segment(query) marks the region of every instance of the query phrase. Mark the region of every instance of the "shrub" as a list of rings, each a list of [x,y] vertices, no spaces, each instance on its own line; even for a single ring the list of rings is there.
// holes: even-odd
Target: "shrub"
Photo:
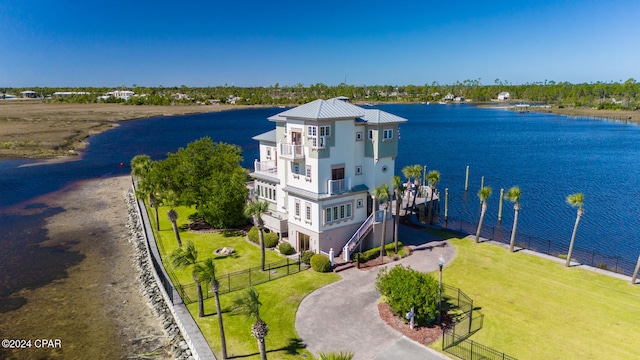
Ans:
[[[290,255],[294,253],[295,252],[292,246],[287,242],[284,242],[279,245],[279,252],[284,255]]]
[[[277,246],[279,239],[277,233],[267,232],[263,233],[264,238],[264,242],[265,248],[273,248]],[[254,225],[247,234],[248,239],[252,242],[259,244],[259,233],[258,229]]]
[[[386,297],[387,301],[395,315],[403,317],[405,313],[414,307],[415,321],[419,324],[426,325],[433,321],[437,314],[437,305],[438,281],[429,274],[423,273],[399,265],[389,270],[386,268],[381,269],[377,276],[376,287],[382,295]]]
[[[310,265],[310,261],[312,256],[316,254],[312,251],[306,251],[302,253],[301,257],[301,261],[307,265]]]
[[[380,256],[380,246],[368,250],[360,253],[359,260],[360,264],[376,258]],[[394,243],[390,243],[385,245],[385,255],[393,254],[395,249]],[[406,254],[403,251],[404,246],[398,241],[398,252],[401,257],[407,257],[409,249],[407,247]],[[359,253],[353,253],[350,258],[354,261],[358,259],[357,254]]]
[[[315,254],[311,257],[310,261],[310,264],[313,269],[317,272],[327,272],[331,271],[331,266],[329,258],[321,254]]]

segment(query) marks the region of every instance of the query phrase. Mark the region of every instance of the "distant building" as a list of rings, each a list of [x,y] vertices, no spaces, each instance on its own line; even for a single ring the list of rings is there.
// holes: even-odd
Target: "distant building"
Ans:
[[[66,97],[78,95],[89,95],[92,93],[88,92],[55,92],[54,91],[53,96],[60,97]]]
[[[115,91],[107,92],[104,96],[100,96],[99,98],[105,100],[111,98],[117,98],[125,100],[129,100],[132,96],[135,96],[135,93],[133,91],[125,90],[113,90]]]
[[[455,97],[453,101],[458,102],[464,102],[465,100],[466,99],[462,96],[457,96],[459,97]]]
[[[510,93],[508,92],[500,92],[498,95],[498,100],[504,101],[509,99],[510,97]]]
[[[452,93],[447,93],[449,94],[445,95],[444,100],[447,101],[453,101],[455,97]]]
[[[23,98],[37,98],[37,94],[35,91],[27,90],[29,91],[24,91],[20,92],[20,97]]]

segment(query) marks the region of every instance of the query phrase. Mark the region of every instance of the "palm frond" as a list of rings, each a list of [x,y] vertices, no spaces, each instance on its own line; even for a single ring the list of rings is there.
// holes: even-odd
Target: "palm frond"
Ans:
[[[194,266],[193,272],[200,282],[211,283],[215,278],[215,264],[212,258],[207,258],[202,262],[196,263]]]
[[[480,200],[480,201],[485,202],[490,196],[492,192],[492,189],[486,185],[479,190],[477,194]]]
[[[582,193],[575,193],[567,196],[566,200],[568,204],[574,207],[579,206],[577,207],[582,208],[584,203],[584,194]]]
[[[515,186],[512,186],[507,192],[504,196],[504,200],[505,199],[511,202],[518,203],[520,199],[521,195],[521,191],[519,187]]]
[[[198,251],[196,250],[195,246],[192,241],[189,241],[185,247],[178,248],[171,253],[170,258],[172,265],[178,269],[182,269],[186,267],[191,265],[195,265],[197,262]]]

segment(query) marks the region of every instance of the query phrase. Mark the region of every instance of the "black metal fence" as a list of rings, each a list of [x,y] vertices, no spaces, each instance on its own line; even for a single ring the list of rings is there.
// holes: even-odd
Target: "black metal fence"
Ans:
[[[469,340],[467,338],[482,328],[484,319],[484,315],[479,311],[474,309],[473,300],[458,288],[453,287],[443,284],[442,294],[444,299],[452,306],[460,310],[461,314],[453,318],[453,323],[447,326],[443,330],[442,349],[448,353],[466,360],[481,359],[502,359],[510,360],[516,359],[496,350]]]
[[[466,360],[482,359],[491,360],[517,360],[513,357],[496,350],[483,345],[453,333],[451,329],[445,328],[443,336],[443,348],[446,352]]]
[[[219,284],[219,294],[223,294],[243,289],[294,274],[304,270],[308,269],[308,266],[300,261],[300,258],[294,260],[287,258],[277,262],[265,264],[265,271],[260,267],[251,268],[236,272],[223,275],[217,277]],[[197,288],[195,283],[184,285],[178,285],[177,289],[186,305],[197,301]],[[209,284],[202,283],[203,299],[207,299],[213,296]]]
[[[603,254],[597,251],[574,246],[572,254],[572,261],[585,265],[596,267],[605,270],[624,275],[632,276],[637,262],[617,256]],[[569,247],[569,242],[563,243],[547,239],[539,238],[518,232],[516,233],[515,246],[519,248],[525,249],[548,255],[565,259],[568,253]],[[507,229],[497,226],[486,226],[482,228],[480,237],[506,244],[510,244],[511,229]],[[477,224],[462,220],[455,220],[449,219],[446,227],[450,230],[468,234],[475,234],[477,230]]]

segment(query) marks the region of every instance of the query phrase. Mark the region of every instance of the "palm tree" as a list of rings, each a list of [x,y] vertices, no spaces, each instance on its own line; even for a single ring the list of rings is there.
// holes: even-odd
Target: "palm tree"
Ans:
[[[172,227],[179,247],[182,247],[179,231],[177,224],[178,214],[174,207],[177,201],[177,196],[173,190],[169,190],[165,192],[165,203],[169,205],[170,209],[167,213],[168,220],[172,223]]]
[[[428,217],[429,224],[433,224],[433,206],[435,193],[437,184],[440,180],[441,175],[439,171],[435,170],[430,170],[427,176],[427,180],[429,185],[431,189],[431,201],[429,202]]]
[[[382,259],[384,255],[384,251],[386,236],[386,222],[388,207],[389,187],[386,183],[379,186],[374,189],[374,196],[378,201],[382,201],[384,205],[383,223],[382,227],[381,246],[380,255]]]
[[[579,222],[581,217],[584,213],[583,205],[584,201],[584,194],[580,193],[573,193],[575,194],[568,195],[566,199],[567,203],[573,207],[578,207],[576,220],[573,231],[566,261],[566,267],[570,266],[570,261],[572,254],[575,239]]]
[[[400,215],[400,210],[403,196],[405,189],[399,176],[393,176],[393,183],[396,200],[395,213],[396,215],[394,221],[394,247],[396,254],[398,251],[398,234]]]
[[[172,227],[179,247],[182,247],[179,231],[177,224],[178,214],[176,210],[172,209],[170,209],[167,213],[168,220],[172,223]]]
[[[216,309],[220,335],[222,354],[222,360],[227,359],[226,345],[226,341],[223,323],[222,314],[219,298],[219,283],[215,275],[215,264],[213,258],[206,258],[203,263],[197,263],[194,267],[194,271],[202,283],[211,283],[211,291],[213,292],[216,304]]]
[[[172,265],[177,269],[183,269],[189,266],[193,266],[192,273],[192,277],[196,285],[198,300],[198,317],[204,317],[204,307],[202,290],[201,285],[201,281],[196,272],[197,259],[198,253],[192,241],[188,241],[185,247],[181,247],[176,249],[171,253],[170,257]]]
[[[265,253],[264,236],[263,232],[264,228],[264,222],[261,216],[268,211],[269,203],[265,201],[255,200],[248,203],[245,208],[245,216],[253,218],[254,224],[259,230],[259,243],[261,251],[261,268],[263,272],[265,269]]]
[[[475,238],[475,242],[479,244],[479,240],[483,221],[487,208],[487,200],[490,196],[493,190],[489,187],[485,186],[478,191],[478,196],[481,202],[481,212],[477,230]]]
[[[341,351],[337,353],[326,353],[320,352],[319,355],[320,360],[352,360],[354,356],[354,354],[348,351],[345,352]]]
[[[409,194],[413,193],[412,210],[415,205],[417,194],[417,189],[416,189],[419,177],[422,172],[422,166],[418,164],[415,165],[407,166],[402,169],[402,173],[407,179],[411,187],[406,190],[409,190]]]
[[[147,176],[151,170],[152,162],[151,158],[147,155],[137,155],[132,158],[130,163],[131,169],[131,175],[136,177],[140,180],[144,180]]]
[[[236,314],[242,314],[248,319],[254,319],[256,320],[252,327],[252,335],[257,339],[261,360],[266,360],[265,338],[268,334],[268,326],[260,317],[259,309],[262,304],[259,300],[259,294],[252,286],[248,290],[233,300],[232,311]]]
[[[504,196],[505,199],[509,201],[514,203],[514,220],[513,227],[510,240],[510,252],[514,252],[516,233],[518,219],[519,211],[521,207],[519,202],[521,195],[521,191],[519,187],[515,186],[510,188]]]

